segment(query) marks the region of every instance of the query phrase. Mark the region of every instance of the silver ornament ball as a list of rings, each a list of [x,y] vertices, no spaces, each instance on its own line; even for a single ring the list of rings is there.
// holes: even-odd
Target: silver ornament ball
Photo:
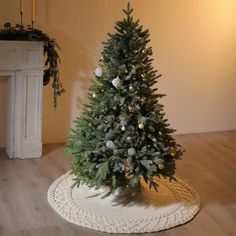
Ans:
[[[136,151],[135,148],[129,148],[128,151],[128,155],[131,156],[135,156],[136,155]]]
[[[114,150],[116,147],[113,141],[112,140],[108,140],[106,143],[106,147],[110,149]]]
[[[119,77],[118,76],[112,80],[112,84],[115,88],[119,89],[122,85],[122,83]]]
[[[96,68],[94,73],[96,73],[94,74],[98,77],[101,77],[103,72],[102,73],[102,68],[100,66]]]

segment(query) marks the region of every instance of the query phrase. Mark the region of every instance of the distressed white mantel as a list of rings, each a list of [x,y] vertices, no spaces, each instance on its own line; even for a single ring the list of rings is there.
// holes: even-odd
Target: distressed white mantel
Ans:
[[[41,131],[42,123],[42,98],[43,76],[43,66],[44,62],[43,53],[43,42],[13,41],[0,41],[0,76],[8,76],[7,85],[8,90],[7,93],[7,124],[6,151],[10,159],[11,158],[19,158],[23,159],[28,158],[34,158],[41,157],[42,153]],[[6,115],[0,113],[0,115]]]

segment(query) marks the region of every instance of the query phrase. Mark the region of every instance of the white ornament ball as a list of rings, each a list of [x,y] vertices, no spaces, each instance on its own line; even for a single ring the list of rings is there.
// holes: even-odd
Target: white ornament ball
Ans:
[[[119,77],[118,76],[112,80],[112,84],[115,88],[119,89],[121,87],[122,83]]]
[[[116,147],[113,141],[112,140],[108,140],[106,143],[106,147],[110,149],[114,150]]]
[[[102,75],[102,68],[100,66],[96,68],[94,73],[96,73],[94,74],[98,77],[101,77]]]
[[[138,125],[139,129],[144,129],[144,123],[141,123]]]
[[[123,131],[127,130],[126,129],[125,126],[122,126],[121,129]]]
[[[92,96],[94,99],[96,96],[95,92]]]
[[[133,148],[129,148],[128,151],[128,155],[131,156],[135,156],[136,154],[136,150]]]

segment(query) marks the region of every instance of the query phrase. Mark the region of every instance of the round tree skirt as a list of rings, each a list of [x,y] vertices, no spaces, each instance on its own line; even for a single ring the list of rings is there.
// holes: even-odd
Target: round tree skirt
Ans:
[[[196,191],[182,180],[172,181],[162,178],[156,180],[159,186],[158,191],[152,190],[144,183],[142,185],[142,193],[133,196],[129,193],[116,193],[106,198],[101,199],[105,194],[107,190],[96,190],[92,188],[89,189],[86,185],[82,185],[78,188],[71,188],[73,184],[73,176],[67,173],[57,179],[50,187],[48,191],[48,199],[49,203],[56,212],[69,222],[91,229],[111,233],[138,233],[153,232],[168,229],[185,223],[191,220],[199,210],[200,206],[200,202],[199,197]]]

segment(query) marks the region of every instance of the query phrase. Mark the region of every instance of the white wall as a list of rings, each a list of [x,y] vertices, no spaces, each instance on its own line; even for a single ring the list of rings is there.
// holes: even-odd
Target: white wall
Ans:
[[[154,67],[160,71],[163,75],[158,84],[159,92],[168,94],[163,100],[169,123],[181,133],[215,131],[236,129],[236,42],[236,0],[130,0],[131,4],[135,8],[134,16],[140,19],[145,28],[149,28],[151,33],[151,43],[154,53]],[[99,58],[102,47],[101,42],[107,39],[107,32],[112,32],[114,23],[123,17],[121,9],[126,7],[127,0],[71,0],[67,1],[57,0],[37,0],[36,5],[36,27],[43,30],[52,37],[56,38],[62,49],[60,53],[62,61],[60,69],[63,82],[67,93],[60,98],[58,107],[55,112],[52,105],[52,91],[50,86],[44,87],[43,138],[44,143],[65,141],[74,118],[82,112],[82,104],[87,101],[86,92]],[[14,23],[19,21],[19,15],[17,10],[20,1],[14,0],[0,0],[0,24],[9,21]],[[30,0],[24,0],[24,24],[30,24]],[[2,96],[4,84],[0,83],[0,98]],[[0,131],[4,126],[4,120],[0,120]],[[5,110],[0,100],[0,111]],[[0,135],[0,146],[4,141]]]

